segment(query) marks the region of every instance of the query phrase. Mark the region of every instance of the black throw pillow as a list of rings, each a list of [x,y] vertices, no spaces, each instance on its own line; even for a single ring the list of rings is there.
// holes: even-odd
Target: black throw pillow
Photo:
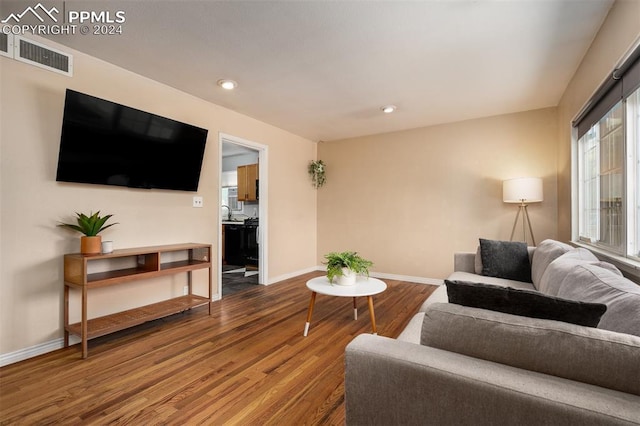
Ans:
[[[531,266],[526,243],[522,242],[500,241],[490,240],[479,238],[481,256],[483,268],[482,275],[526,282],[532,282],[531,277]]]
[[[607,306],[603,304],[581,302],[544,295],[539,292],[479,283],[445,280],[450,303],[471,307],[484,309],[533,318],[555,320],[590,327],[597,327],[601,317],[606,312]]]

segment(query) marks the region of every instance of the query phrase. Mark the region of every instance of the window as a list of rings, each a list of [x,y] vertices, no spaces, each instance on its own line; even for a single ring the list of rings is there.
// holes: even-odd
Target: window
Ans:
[[[611,253],[640,260],[640,87],[640,49],[636,49],[627,64],[614,72],[612,81],[589,104],[593,106],[584,112],[574,123],[578,134],[577,149],[578,236],[581,241]]]
[[[237,187],[223,187],[222,190],[222,205],[226,205],[233,211],[243,211],[243,206],[241,201],[238,201],[237,192]]]
[[[623,207],[624,145],[622,114],[622,103],[620,102],[612,109],[578,141],[580,155],[579,170],[580,179],[579,184],[581,207],[581,217],[579,222],[580,238],[589,242],[595,242],[619,254],[624,254],[625,226]]]
[[[627,121],[627,140],[631,141],[628,164],[629,163],[630,174],[627,180],[627,186],[634,189],[629,198],[629,222],[633,231],[633,237],[629,242],[629,252],[636,257],[640,257],[640,89],[638,89],[628,98],[626,103],[628,120]]]

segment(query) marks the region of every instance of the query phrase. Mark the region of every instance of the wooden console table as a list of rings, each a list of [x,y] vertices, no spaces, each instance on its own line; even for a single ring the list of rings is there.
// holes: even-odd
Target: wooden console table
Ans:
[[[94,255],[68,254],[64,256],[64,346],[69,346],[69,334],[78,335],[82,341],[82,358],[88,357],[87,339],[94,338],[200,306],[209,304],[209,316],[211,312],[212,282],[211,245],[207,244],[188,243],[182,244],[116,250],[111,253]],[[88,289],[125,284],[135,281],[179,273],[187,273],[187,281],[188,291],[186,295],[162,301],[145,306],[91,319],[87,319]],[[69,293],[71,288],[81,290],[81,322],[69,324]],[[205,296],[193,294],[192,287],[192,272],[201,269],[208,269],[208,294]],[[89,272],[89,263],[117,259],[136,266],[123,269],[115,269],[102,272]],[[167,256],[178,255],[187,259],[175,261],[171,259],[167,261],[162,259],[163,254]]]

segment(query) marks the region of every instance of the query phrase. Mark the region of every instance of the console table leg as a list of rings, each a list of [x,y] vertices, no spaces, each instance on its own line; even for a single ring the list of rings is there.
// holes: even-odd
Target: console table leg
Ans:
[[[375,335],[377,335],[377,329],[375,319],[374,308],[373,301],[373,297],[371,296],[367,296],[369,310],[373,333]]]
[[[308,334],[308,332],[312,315],[316,296],[316,292],[312,292],[308,310],[307,319],[306,321],[304,330],[303,335],[305,338]]]
[[[84,359],[86,359],[88,355],[88,335],[87,312],[87,287],[86,285],[82,287],[82,317],[81,321],[82,357]]]
[[[210,317],[212,313],[213,293],[213,279],[212,268],[210,267],[207,269],[208,273],[208,294],[209,300],[208,311]],[[211,259],[211,248],[208,248],[205,260],[210,259]]]
[[[69,346],[69,333],[67,328],[69,324],[69,288],[66,284],[64,287],[64,346],[65,348]]]

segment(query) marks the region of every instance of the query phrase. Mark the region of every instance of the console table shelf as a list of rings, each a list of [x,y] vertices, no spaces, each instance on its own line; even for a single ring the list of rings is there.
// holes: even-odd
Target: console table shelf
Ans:
[[[158,319],[209,303],[209,299],[201,296],[193,295],[188,296],[183,296],[109,315],[87,320],[87,338],[89,339],[102,336],[150,321]],[[82,336],[82,323],[76,323],[74,324],[69,324],[66,328],[69,333]]]
[[[111,253],[94,255],[68,254],[64,256],[64,287],[65,309],[64,313],[65,347],[69,345],[69,334],[78,335],[82,341],[82,355],[85,359],[88,354],[87,340],[104,335],[203,305],[209,304],[209,314],[211,314],[212,280],[211,245],[205,244],[188,243],[181,244],[117,250]],[[124,284],[136,281],[186,272],[188,292],[186,295],[169,299],[148,305],[88,320],[88,289]],[[69,324],[69,289],[81,290],[81,322]],[[192,283],[192,271],[208,268],[208,288],[206,296],[193,294]],[[107,263],[119,260],[136,266],[126,268],[114,269],[98,272],[88,272],[90,264],[102,261]],[[187,259],[162,261],[163,255],[170,257],[181,256]]]

